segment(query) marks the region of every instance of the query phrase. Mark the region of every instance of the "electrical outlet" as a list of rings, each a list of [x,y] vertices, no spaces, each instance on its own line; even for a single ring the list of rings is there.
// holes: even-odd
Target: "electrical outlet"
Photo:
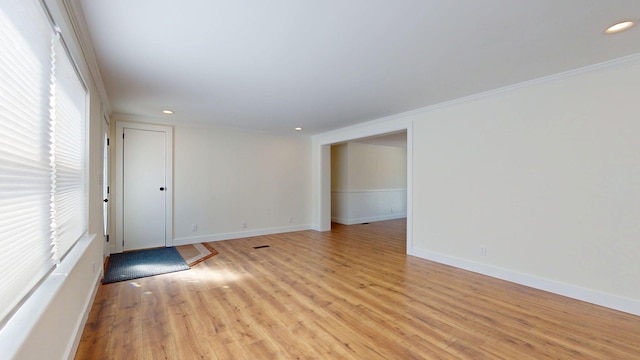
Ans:
[[[247,228],[247,224],[246,220],[243,220],[241,223],[241,225],[242,229],[246,229]]]
[[[392,206],[390,209],[390,213],[394,213],[394,210]]]
[[[486,246],[481,246],[479,249],[479,254],[482,256],[487,256],[487,250]]]
[[[197,224],[192,224],[191,226],[191,230],[193,231],[197,231]]]
[[[288,223],[293,223],[293,218],[294,217],[290,216],[288,218]]]

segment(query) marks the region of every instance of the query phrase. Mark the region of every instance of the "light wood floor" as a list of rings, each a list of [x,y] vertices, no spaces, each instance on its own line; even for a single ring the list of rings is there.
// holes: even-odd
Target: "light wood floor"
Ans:
[[[75,359],[547,359],[640,359],[640,317],[634,316],[405,255],[404,220],[393,220],[366,225],[334,226],[330,233],[308,231],[211,243],[220,253],[188,271],[100,286]],[[269,248],[253,249],[267,244]]]

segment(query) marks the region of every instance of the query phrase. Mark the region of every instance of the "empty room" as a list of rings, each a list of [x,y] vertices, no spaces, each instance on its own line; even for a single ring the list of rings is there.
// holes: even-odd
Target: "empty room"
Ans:
[[[640,1],[590,1],[579,0],[514,2],[509,0],[339,1],[0,0],[0,266],[0,354],[12,359],[639,359],[640,347]]]

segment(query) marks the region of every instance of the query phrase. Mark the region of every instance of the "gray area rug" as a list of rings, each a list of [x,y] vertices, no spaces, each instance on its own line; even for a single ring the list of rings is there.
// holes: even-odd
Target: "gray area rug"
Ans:
[[[103,280],[103,284],[123,281],[191,269],[174,246],[154,249],[142,250],[110,255],[105,275]]]

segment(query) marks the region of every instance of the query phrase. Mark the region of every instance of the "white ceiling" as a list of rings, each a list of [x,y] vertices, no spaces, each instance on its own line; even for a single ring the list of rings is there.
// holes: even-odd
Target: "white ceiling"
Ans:
[[[619,20],[640,18],[640,0],[393,0],[327,0],[321,1],[275,0],[268,1],[250,0],[223,1],[217,0],[71,0],[84,15],[113,113],[142,118],[164,118],[160,111],[168,107],[176,112],[169,118],[176,123],[202,123],[280,133],[289,132],[296,126],[305,127],[305,134],[318,133],[407,111],[640,52],[640,25],[617,35],[603,35],[604,29]]]

